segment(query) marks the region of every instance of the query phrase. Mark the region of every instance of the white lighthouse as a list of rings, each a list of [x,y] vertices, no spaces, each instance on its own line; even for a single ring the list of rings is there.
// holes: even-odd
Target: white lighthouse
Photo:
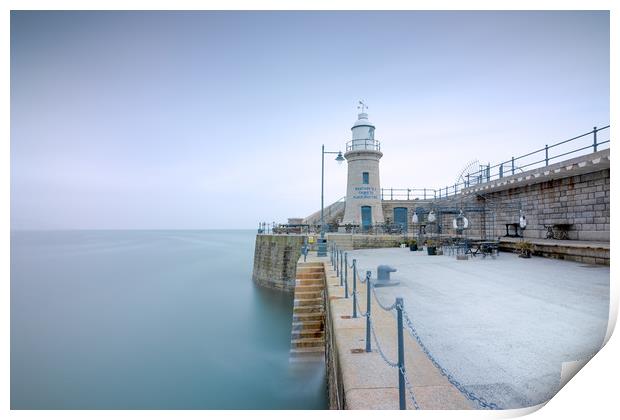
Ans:
[[[352,134],[352,140],[347,143],[344,156],[348,164],[347,192],[343,222],[358,225],[364,229],[376,224],[384,222],[383,212],[381,202],[379,168],[379,161],[383,155],[380,149],[380,142],[374,138],[375,127],[368,119],[368,115],[365,111],[367,107],[364,103],[360,101],[358,119],[351,128]]]

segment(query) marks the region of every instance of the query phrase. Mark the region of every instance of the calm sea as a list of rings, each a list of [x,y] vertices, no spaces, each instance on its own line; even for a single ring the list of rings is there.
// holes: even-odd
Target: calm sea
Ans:
[[[325,378],[322,367],[291,367],[288,360],[293,299],[291,295],[259,288],[251,282],[255,231],[16,231],[11,233],[11,409],[321,409],[327,406]]]

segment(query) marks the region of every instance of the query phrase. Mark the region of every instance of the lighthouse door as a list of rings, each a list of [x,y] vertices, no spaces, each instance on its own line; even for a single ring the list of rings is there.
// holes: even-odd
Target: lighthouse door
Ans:
[[[407,220],[408,222],[407,213],[407,208],[403,207],[398,207],[394,208],[394,223],[397,225],[401,226],[403,232],[407,232]]]
[[[371,207],[369,206],[362,206],[361,209],[362,227],[363,231],[368,231],[372,224],[372,216]]]

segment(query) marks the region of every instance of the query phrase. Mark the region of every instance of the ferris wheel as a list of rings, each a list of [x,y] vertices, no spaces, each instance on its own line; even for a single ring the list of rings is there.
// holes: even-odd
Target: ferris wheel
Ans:
[[[486,166],[480,164],[480,163],[477,159],[469,162],[465,166],[458,174],[456,179],[455,184],[464,184],[466,183],[470,185],[480,183],[482,182],[484,170]]]

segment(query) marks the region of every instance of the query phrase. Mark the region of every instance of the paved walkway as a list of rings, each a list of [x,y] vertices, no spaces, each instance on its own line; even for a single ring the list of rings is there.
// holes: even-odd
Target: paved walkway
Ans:
[[[328,288],[327,293],[343,382],[347,409],[399,409],[398,378],[398,369],[388,366],[381,357],[373,340],[371,353],[365,353],[365,319],[360,314],[358,318],[352,318],[352,298],[344,299],[344,288],[340,286],[340,280],[332,269],[328,259],[309,256],[308,261],[325,261]],[[468,400],[441,375],[409,335],[405,333],[405,365],[415,397],[421,409],[468,409],[476,407]],[[392,313],[381,310],[376,304],[373,297],[372,317],[377,337],[386,356],[392,361],[397,361],[397,337],[396,320]],[[358,292],[362,298],[359,304],[362,310],[366,311],[366,285],[359,285]],[[407,394],[407,409],[414,409],[411,397]]]
[[[503,253],[496,259],[478,257],[467,261],[458,261],[452,256],[429,256],[424,252],[412,252],[407,249],[389,248],[349,251],[349,261],[356,257],[361,272],[370,269],[375,277],[377,264],[389,264],[399,270],[391,276],[401,282],[398,286],[376,290],[388,302],[401,295],[425,344],[445,368],[472,391],[504,408],[518,408],[538,404],[551,398],[558,390],[563,362],[585,359],[599,350],[606,332],[609,309],[609,267],[587,265],[566,261],[542,258],[520,259],[515,254]]]

